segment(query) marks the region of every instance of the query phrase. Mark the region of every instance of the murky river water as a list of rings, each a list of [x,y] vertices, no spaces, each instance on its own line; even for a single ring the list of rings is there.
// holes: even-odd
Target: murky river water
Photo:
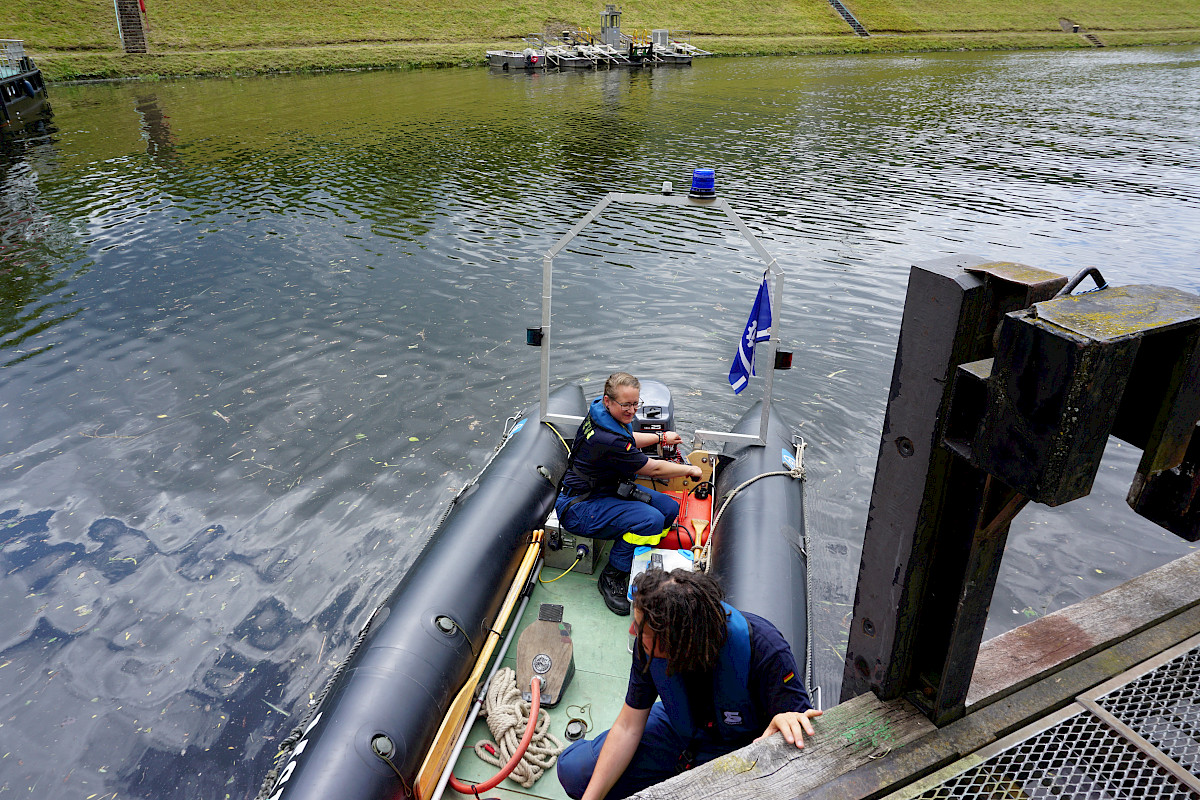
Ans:
[[[1056,53],[722,60],[662,71],[519,76],[460,70],[53,87],[54,132],[10,145],[0,157],[0,691],[0,798],[241,798],[253,795],[297,709],[320,687],[359,626],[407,567],[447,500],[489,455],[504,419],[532,400],[538,365],[523,329],[538,322],[541,255],[606,190],[655,191],[663,180],[685,182],[694,166],[716,166],[719,185],[789,273],[780,327],[797,367],[777,378],[777,398],[809,442],[809,527],[815,534],[817,678],[835,698],[909,264],[961,251],[1068,273],[1096,264],[1113,283],[1152,282],[1200,291],[1200,48]],[[612,368],[627,367],[675,387],[680,429],[731,425],[746,407],[724,380],[761,269],[735,233],[710,216],[650,215],[636,224],[615,214],[557,262],[555,375],[596,385]],[[988,628],[989,636],[1093,594],[1188,551],[1189,545],[1135,517],[1123,501],[1138,454],[1113,444],[1092,496],[1058,510],[1027,509],[1014,526]]]

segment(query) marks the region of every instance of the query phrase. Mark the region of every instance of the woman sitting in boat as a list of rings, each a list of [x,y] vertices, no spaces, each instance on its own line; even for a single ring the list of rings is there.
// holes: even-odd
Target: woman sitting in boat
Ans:
[[[721,587],[711,575],[679,569],[668,573],[654,568],[639,575],[635,582],[633,621],[638,636],[625,701],[612,728],[595,739],[575,741],[559,758],[557,769],[560,782],[570,798],[588,800],[624,797],[779,731],[788,743],[803,748],[803,734],[814,735],[811,718],[819,715],[796,673],[795,659],[785,639],[770,622],[754,614],[742,613],[724,602]]]
[[[607,562],[598,579],[598,588],[608,608],[618,615],[629,615],[628,582],[636,545],[656,546],[674,523],[680,504],[670,496],[634,485],[635,475],[659,478],[688,477],[699,480],[703,475],[699,467],[649,457],[640,449],[657,444],[678,445],[683,439],[677,432],[635,432],[631,427],[640,403],[640,381],[630,373],[616,372],[607,379],[602,396],[593,401],[575,437],[570,460],[555,507],[560,524],[575,535],[604,540],[615,540]]]

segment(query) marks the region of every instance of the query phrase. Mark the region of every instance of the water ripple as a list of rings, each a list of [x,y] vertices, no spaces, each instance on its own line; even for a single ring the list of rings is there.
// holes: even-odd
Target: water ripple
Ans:
[[[523,330],[540,322],[541,257],[605,191],[656,191],[665,179],[683,189],[693,166],[717,166],[719,185],[788,274],[777,327],[797,366],[776,379],[777,400],[809,444],[809,527],[816,533],[818,680],[834,697],[910,264],[962,251],[1068,273],[1098,263],[1112,282],[1159,282],[1199,291],[1200,179],[1196,47],[1088,52],[718,60],[679,70],[498,76],[480,72],[368,73],[56,88],[54,129],[0,159],[0,504],[0,595],[11,612],[0,626],[0,675],[6,697],[0,747],[24,762],[18,779],[72,796],[109,791],[132,797],[210,797],[251,794],[294,718],[343,655],[362,620],[411,563],[449,496],[487,459],[504,420],[531,401],[539,364]],[[630,367],[675,387],[678,427],[732,425],[747,403],[727,390],[727,365],[764,266],[718,213],[665,211],[631,215],[613,207],[556,258],[553,373],[596,392],[610,370]],[[1026,512],[1012,528],[988,635],[1106,588],[1188,549],[1130,513],[1122,500],[1136,457],[1112,447],[1092,496],[1074,508]],[[67,734],[79,747],[66,761],[39,756]]]

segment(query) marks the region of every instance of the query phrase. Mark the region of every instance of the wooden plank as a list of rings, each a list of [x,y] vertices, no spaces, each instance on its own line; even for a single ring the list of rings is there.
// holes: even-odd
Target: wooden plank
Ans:
[[[1172,604],[1162,609],[1161,620],[1123,637],[1008,694],[1003,701],[974,706],[965,717],[938,730],[913,705],[901,699],[883,703],[872,694],[862,695],[832,708],[813,722],[817,732],[801,751],[785,743],[780,736],[754,744],[635,795],[638,800],[665,800],[679,797],[784,800],[804,796],[805,800],[873,800],[907,785],[1014,732],[1045,715],[1067,706],[1078,696],[1163,651],[1200,633],[1200,602],[1181,607]],[[1198,559],[1190,555],[1128,583],[1140,584],[1126,589],[1127,598],[1143,597],[1148,607],[1136,613],[1144,614],[1165,600],[1149,600],[1160,591],[1151,587],[1156,579],[1174,583],[1159,588],[1164,596],[1179,590],[1179,582],[1195,581]],[[1100,630],[1103,623],[1098,619],[1089,624]],[[1117,595],[1107,598],[1110,604],[1120,603]]]
[[[544,681],[541,689],[542,703],[545,708],[554,707],[561,700],[565,684],[573,674],[573,646],[570,623],[539,619],[525,628],[518,638],[516,662],[516,683],[527,703],[531,700],[531,682],[536,673]]]
[[[815,788],[848,770],[868,763],[937,729],[917,709],[904,699],[883,703],[869,693],[838,705],[812,721],[817,735],[806,738],[806,745],[802,750],[786,743],[780,733],[633,795],[639,800],[661,800],[719,798],[726,800],[788,800]]]
[[[903,748],[839,776],[806,795],[804,800],[874,800],[900,788],[984,747],[1069,704],[1078,696],[1109,679],[1141,663],[1154,654],[1168,649],[1200,633],[1200,609],[1199,605],[1170,616],[1162,622],[1114,644],[1009,695],[1005,699],[971,711],[963,718]],[[777,780],[786,783],[792,777],[782,773]]]
[[[495,621],[484,642],[471,674],[450,705],[414,781],[414,796],[421,799],[431,797],[443,773],[449,767],[455,743],[466,722],[476,689],[483,677],[483,673],[500,639],[499,631],[505,628],[520,599],[523,590],[540,555],[544,531],[533,531],[533,536]]]
[[[1166,618],[1200,603],[1200,550],[1126,582],[1108,591],[1026,624],[990,640],[981,646],[967,697],[968,713],[975,708],[1003,697],[1031,683],[1047,670],[1071,664],[1116,641],[1129,637]]]

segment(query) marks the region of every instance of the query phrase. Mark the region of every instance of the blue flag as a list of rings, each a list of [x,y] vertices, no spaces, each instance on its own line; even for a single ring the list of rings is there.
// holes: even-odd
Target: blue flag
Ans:
[[[768,271],[763,277],[744,332],[739,342],[738,351],[734,358],[729,374],[729,381],[735,392],[739,393],[746,387],[749,377],[756,375],[754,368],[754,348],[757,343],[769,340],[772,318],[769,292],[767,284]]]

